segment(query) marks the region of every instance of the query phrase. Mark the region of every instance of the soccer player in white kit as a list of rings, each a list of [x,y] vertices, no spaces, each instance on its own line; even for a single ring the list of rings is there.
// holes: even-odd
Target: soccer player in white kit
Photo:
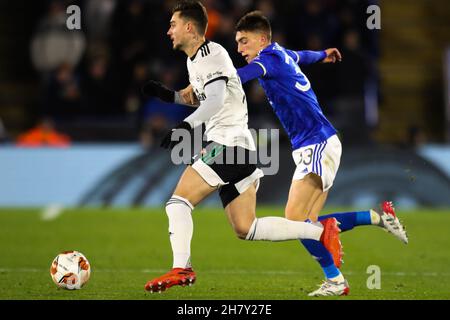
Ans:
[[[340,244],[336,219],[332,218],[314,223],[295,221],[280,217],[270,217],[256,218],[256,193],[259,181],[263,174],[250,160],[252,152],[255,152],[255,145],[247,125],[247,107],[245,95],[236,70],[226,50],[219,44],[205,40],[205,33],[207,26],[207,14],[205,8],[198,1],[181,1],[174,8],[168,33],[173,43],[173,48],[186,53],[190,82],[200,100],[199,108],[168,133],[160,146],[171,149],[179,142],[174,140],[181,130],[190,130],[204,123],[206,127],[206,135],[208,143],[200,157],[183,172],[171,198],[166,202],[166,211],[169,221],[169,232],[173,255],[173,268],[167,273],[146,283],[145,290],[152,292],[160,292],[175,285],[189,285],[195,282],[196,275],[192,268],[190,258],[191,254],[190,246],[193,230],[192,209],[212,192],[218,190],[229,221],[239,238],[247,240],[259,240],[278,241],[302,239],[310,239],[324,246],[327,256],[340,257]],[[144,90],[145,94],[156,96],[167,101],[176,101],[176,93],[155,82],[150,82]],[[223,155],[225,161],[215,161]],[[244,155],[244,161],[240,162],[239,155]]]

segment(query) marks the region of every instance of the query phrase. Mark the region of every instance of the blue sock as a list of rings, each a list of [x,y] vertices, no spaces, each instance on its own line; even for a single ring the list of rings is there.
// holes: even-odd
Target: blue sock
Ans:
[[[371,225],[371,220],[370,211],[361,211],[359,212],[355,212],[335,213],[327,215],[321,216],[317,219],[321,221],[325,219],[334,217],[340,223],[339,228],[341,229],[341,233],[352,229],[356,226],[363,225]]]
[[[302,239],[301,242],[310,254],[315,257],[318,262],[322,268],[325,274],[326,278],[333,278],[339,275],[341,273],[338,269],[334,264],[333,259],[330,253],[323,245],[320,241],[309,239]]]

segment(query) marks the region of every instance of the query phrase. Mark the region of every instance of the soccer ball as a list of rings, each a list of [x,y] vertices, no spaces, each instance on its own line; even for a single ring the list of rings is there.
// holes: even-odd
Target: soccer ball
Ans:
[[[57,255],[53,261],[50,268],[50,274],[54,282],[58,287],[71,290],[77,289],[81,289],[83,285],[85,285],[89,279],[91,270],[90,265],[86,257],[81,253],[77,251],[66,251]]]

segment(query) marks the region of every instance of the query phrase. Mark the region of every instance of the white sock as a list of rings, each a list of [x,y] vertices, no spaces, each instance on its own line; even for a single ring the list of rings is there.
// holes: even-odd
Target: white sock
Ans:
[[[190,245],[193,233],[193,228],[192,211],[194,207],[192,205],[188,200],[178,196],[173,195],[166,204],[166,212],[169,219],[169,234],[173,255],[173,268],[191,268],[190,257]]]
[[[246,240],[257,240],[280,241],[300,239],[307,239],[320,240],[323,229],[322,225],[319,223],[310,223],[290,220],[280,217],[265,217],[261,218],[256,218],[253,223],[246,237]]]
[[[331,278],[328,279],[332,281],[334,282],[341,283],[345,281],[345,279],[342,273],[340,272],[339,271],[339,275],[335,277]]]
[[[370,210],[370,214],[371,222],[372,225],[380,225],[380,223],[381,219],[380,214],[373,210]]]

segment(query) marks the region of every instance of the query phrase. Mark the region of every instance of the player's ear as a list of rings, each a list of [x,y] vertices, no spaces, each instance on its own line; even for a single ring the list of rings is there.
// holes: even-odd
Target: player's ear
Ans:
[[[268,36],[263,33],[261,33],[260,36],[260,43],[263,45],[268,43],[269,42],[267,37]]]
[[[186,30],[186,31],[190,32],[194,31],[194,26],[192,22],[191,21],[187,21],[185,26]]]

